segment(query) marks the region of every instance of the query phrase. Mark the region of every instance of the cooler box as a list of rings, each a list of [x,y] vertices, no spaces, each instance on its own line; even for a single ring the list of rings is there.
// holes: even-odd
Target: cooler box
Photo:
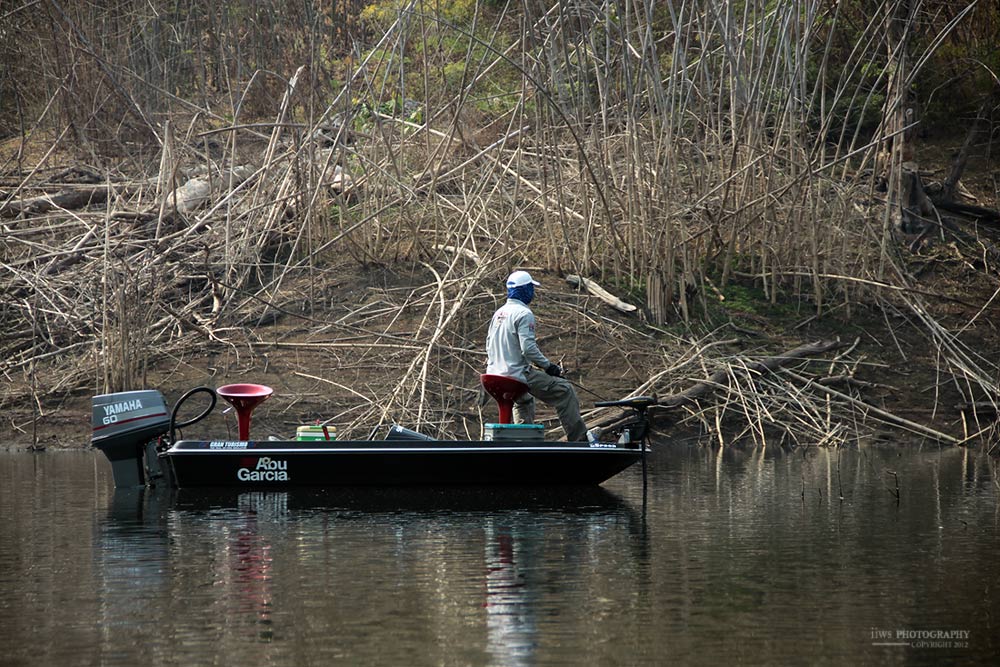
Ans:
[[[485,425],[485,433],[484,440],[500,442],[505,441],[532,442],[540,442],[544,440],[544,426],[541,424],[497,424],[489,423]]]
[[[324,432],[322,425],[304,425],[297,428],[296,441],[328,441]],[[326,426],[329,436],[329,441],[336,441],[336,427],[332,426]]]

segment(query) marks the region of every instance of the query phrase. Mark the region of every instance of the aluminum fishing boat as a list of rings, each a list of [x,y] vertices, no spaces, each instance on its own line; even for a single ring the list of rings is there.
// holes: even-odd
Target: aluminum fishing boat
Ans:
[[[228,385],[215,390],[203,386],[186,393],[169,413],[162,393],[153,389],[95,396],[92,400],[93,446],[103,452],[111,462],[115,486],[121,488],[165,484],[176,487],[234,487],[257,488],[377,486],[537,486],[598,485],[643,459],[647,451],[645,410],[656,399],[641,397],[596,404],[628,408],[637,417],[630,422],[631,431],[616,431],[616,442],[558,442],[541,440],[541,426],[534,429],[501,424],[487,424],[487,438],[480,441],[438,440],[394,424],[383,437],[364,440],[256,440],[250,437],[250,416],[255,406],[271,394],[268,387],[248,385]],[[236,407],[239,425],[238,439],[176,439],[176,431],[204,419],[214,408],[219,395]],[[197,393],[207,394],[211,404],[195,418],[179,423],[176,418],[182,403]]]

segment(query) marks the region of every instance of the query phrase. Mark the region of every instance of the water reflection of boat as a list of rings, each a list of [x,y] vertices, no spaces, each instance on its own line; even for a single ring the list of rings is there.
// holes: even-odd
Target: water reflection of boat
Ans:
[[[534,664],[540,640],[538,623],[551,590],[542,565],[552,557],[571,569],[618,544],[631,554],[644,527],[640,513],[629,501],[602,487],[551,488],[368,488],[271,490],[251,489],[180,489],[163,487],[116,490],[95,539],[95,559],[102,584],[104,622],[110,627],[143,614],[143,607],[156,604],[156,622],[177,631],[181,616],[186,627],[204,623],[227,650],[240,651],[277,637],[314,632],[350,655],[355,637],[377,623],[433,635],[445,645],[459,633],[481,632],[479,649],[495,664]]]
[[[302,511],[346,511],[366,513],[435,512],[474,513],[506,511],[548,512],[553,511],[575,514],[607,513],[611,512],[631,514],[636,511],[627,501],[603,487],[487,487],[454,486],[446,488],[428,487],[365,487],[305,488],[292,491],[243,489],[146,489],[149,494],[162,493],[170,497],[169,506],[176,511],[195,512],[223,509],[244,509],[257,507],[271,511],[291,512]]]
[[[499,525],[490,518],[484,525],[486,553],[485,596],[484,608],[487,618],[487,650],[499,664],[515,666],[532,664],[538,633],[535,615],[535,603],[523,571],[526,565],[523,560],[526,539],[509,526]]]

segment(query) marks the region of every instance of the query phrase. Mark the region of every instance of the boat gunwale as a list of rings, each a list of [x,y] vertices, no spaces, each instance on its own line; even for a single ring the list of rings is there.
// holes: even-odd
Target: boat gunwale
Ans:
[[[308,446],[299,446],[303,441],[257,441],[179,440],[160,455],[215,455],[224,454],[245,455],[249,453],[285,455],[296,454],[372,453],[370,454],[410,453],[440,454],[445,453],[550,453],[555,452],[578,453],[625,453],[641,455],[642,451],[640,447],[622,447],[614,443],[589,443],[563,442],[539,443],[483,441],[423,441],[402,443],[384,444],[392,441],[327,441],[331,444],[317,446],[310,442]],[[230,446],[211,447],[210,443],[225,443]],[[242,444],[247,446],[232,446]]]

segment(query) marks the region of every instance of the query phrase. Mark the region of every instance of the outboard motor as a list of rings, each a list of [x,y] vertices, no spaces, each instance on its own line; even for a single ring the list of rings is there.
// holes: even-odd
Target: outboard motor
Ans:
[[[92,446],[101,450],[111,462],[115,486],[119,488],[143,486],[147,483],[147,470],[159,475],[159,465],[153,441],[169,431],[170,421],[164,398],[160,392],[155,390],[141,390],[100,395],[92,397]]]

